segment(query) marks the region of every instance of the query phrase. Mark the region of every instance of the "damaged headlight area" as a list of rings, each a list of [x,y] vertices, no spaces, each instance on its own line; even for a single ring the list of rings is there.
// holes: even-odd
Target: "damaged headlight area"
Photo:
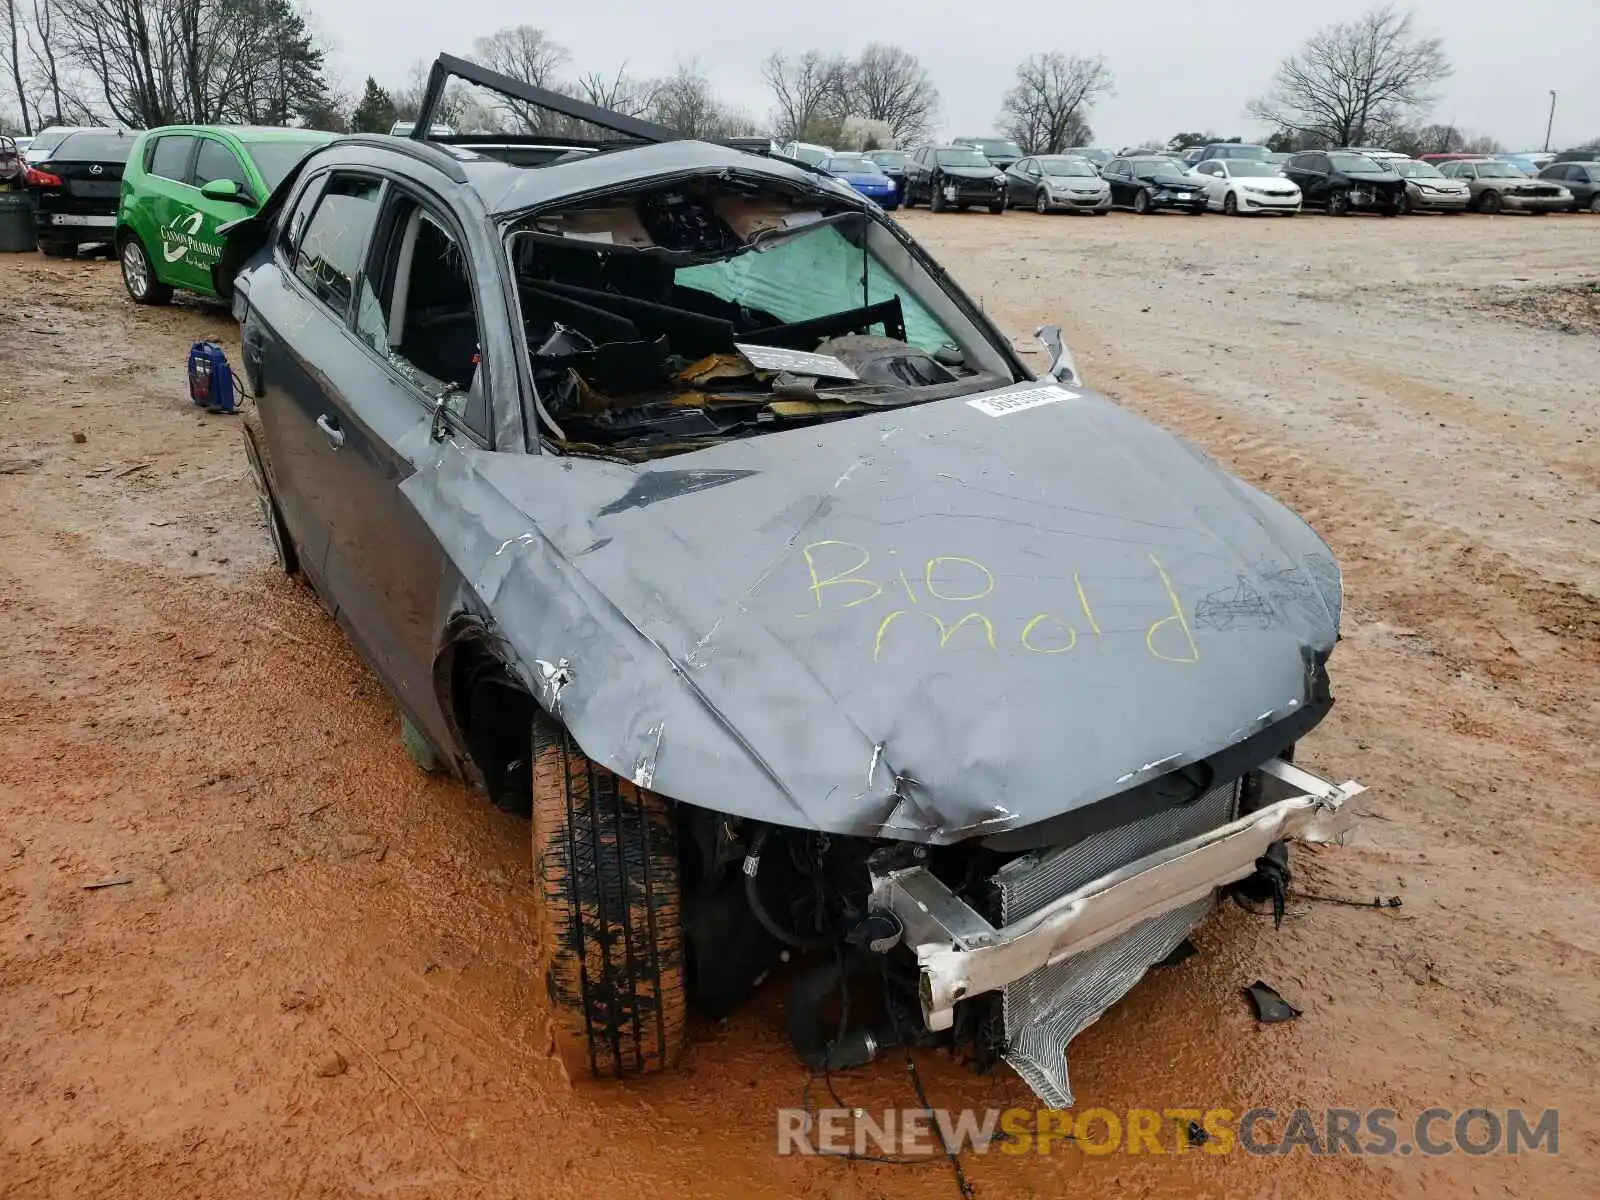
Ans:
[[[1004,1060],[1052,1107],[1072,1106],[1065,1051],[1072,1040],[1175,952],[1229,886],[1281,897],[1288,884],[1286,841],[1337,841],[1351,825],[1359,784],[1334,785],[1276,756],[1239,778],[1206,786],[1206,773],[1186,771],[1167,781],[1169,796],[1190,788],[1183,801],[1095,831],[1092,816],[1062,843],[1018,852],[979,842],[935,849],[839,838],[759,825],[735,827],[706,818],[696,837],[707,862],[740,862],[737,886],[708,887],[687,905],[692,991],[719,1013],[737,1003],[779,959],[805,952],[791,986],[790,1032],[795,1051],[812,1067],[836,1070],[866,1065],[888,1048],[908,1044],[953,1044],[982,1070]]]
[[[703,448],[725,440],[818,424],[991,389],[1014,382],[1015,372],[886,222],[828,185],[806,187],[724,173],[597,195],[533,213],[512,225],[508,240],[536,392],[537,419],[546,445],[557,452],[638,461]]]

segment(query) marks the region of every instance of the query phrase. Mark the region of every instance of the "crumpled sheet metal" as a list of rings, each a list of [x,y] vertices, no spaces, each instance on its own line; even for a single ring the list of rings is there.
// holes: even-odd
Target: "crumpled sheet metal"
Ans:
[[[508,455],[446,445],[402,487],[518,659],[528,683],[595,761],[681,801],[751,818],[837,833],[942,843],[1028,825],[1096,801],[1219,750],[1308,703],[1312,661],[1332,649],[1338,626],[1339,572],[1324,543],[1285,507],[1222,472],[1191,447],[1094,394],[1074,389],[1041,404],[987,411],[960,399],[751,439],[637,465],[552,455]],[[538,664],[561,670],[559,697]]]

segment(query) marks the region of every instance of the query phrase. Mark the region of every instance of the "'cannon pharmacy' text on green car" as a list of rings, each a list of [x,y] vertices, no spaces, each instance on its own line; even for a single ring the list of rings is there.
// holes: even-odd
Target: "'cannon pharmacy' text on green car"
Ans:
[[[165,304],[174,288],[214,295],[210,270],[222,253],[218,227],[251,214],[307,153],[338,135],[311,130],[244,126],[165,126],[141,134],[132,148],[123,176],[115,240],[129,296],[140,303]]]

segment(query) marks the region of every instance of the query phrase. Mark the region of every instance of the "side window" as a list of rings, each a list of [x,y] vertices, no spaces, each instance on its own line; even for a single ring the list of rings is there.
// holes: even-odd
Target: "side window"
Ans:
[[[293,271],[317,298],[342,317],[348,312],[368,242],[376,222],[381,184],[378,179],[349,175],[334,175],[326,186],[320,200],[294,247]]]
[[[280,245],[292,262],[306,225],[329,176],[325,174],[311,178],[306,182],[294,204],[281,223]]]
[[[193,185],[199,187],[218,179],[230,179],[243,191],[249,191],[249,181],[242,166],[232,151],[225,144],[210,138],[203,138],[201,142],[193,173]]]
[[[404,374],[430,399],[443,395],[446,410],[486,439],[489,424],[488,405],[480,368],[480,335],[472,277],[466,252],[446,221],[407,195],[395,191],[393,204],[386,208],[382,247],[367,278],[360,280],[355,326],[358,336]]]
[[[168,135],[154,139],[145,159],[147,173],[178,182],[188,182],[189,162],[196,138],[188,135]]]

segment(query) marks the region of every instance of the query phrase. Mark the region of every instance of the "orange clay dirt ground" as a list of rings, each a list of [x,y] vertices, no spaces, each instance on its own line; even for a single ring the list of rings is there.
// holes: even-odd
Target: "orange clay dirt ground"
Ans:
[[[958,1195],[948,1162],[903,1166],[775,1156],[777,1108],[798,1105],[807,1076],[784,1041],[784,979],[724,1024],[700,1021],[681,1071],[624,1086],[568,1081],[556,1061],[534,961],[528,826],[453,782],[421,776],[400,749],[395,711],[308,590],[273,573],[234,419],[200,415],[186,402],[181,362],[197,337],[238,344],[227,313],[191,302],[145,311],[128,304],[111,263],[0,259],[0,554],[0,1197],[278,1197],[803,1196],[840,1200]],[[1561,1109],[1558,1156],[1089,1155],[1063,1142],[1048,1156],[968,1155],[964,1166],[977,1197],[1600,1196],[1595,1115],[1600,1087],[1600,337],[1584,317],[1600,217],[1242,221],[913,214],[905,221],[1018,339],[1044,319],[1062,320],[1088,380],[1295,506],[1331,543],[1346,569],[1345,641],[1332,661],[1338,707],[1299,751],[1302,763],[1370,786],[1371,815],[1355,845],[1296,853],[1299,886],[1332,895],[1402,897],[1398,911],[1293,902],[1282,930],[1229,906],[1200,928],[1198,957],[1153,974],[1072,1046],[1073,1085],[1086,1108],[1389,1107],[1411,1118],[1430,1106]],[[1029,1092],[1008,1070],[985,1078],[931,1050],[917,1056],[931,1101],[942,1108],[1029,1104]],[[846,1103],[872,1111],[915,1104],[902,1057],[834,1080]],[[1296,1023],[1258,1027],[1239,989],[1260,976],[1306,1012]]]

